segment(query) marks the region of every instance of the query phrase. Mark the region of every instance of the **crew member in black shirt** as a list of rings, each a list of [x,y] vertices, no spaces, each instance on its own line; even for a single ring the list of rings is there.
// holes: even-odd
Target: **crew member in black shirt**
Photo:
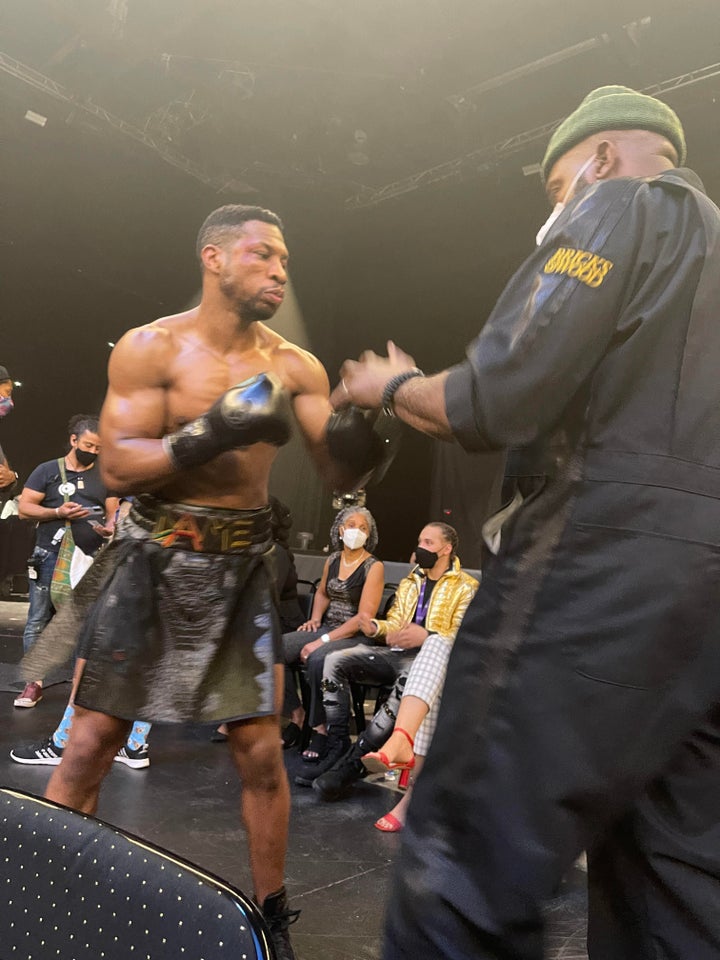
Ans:
[[[54,612],[50,591],[53,573],[67,523],[71,523],[74,542],[86,555],[94,555],[112,531],[118,502],[116,498],[109,497],[96,462],[100,447],[97,417],[76,414],[68,424],[70,449],[64,457],[42,463],[32,471],[21,493],[19,503],[20,516],[37,522],[36,543],[29,565],[30,606],[23,638],[24,651],[28,651],[51,618]],[[33,708],[42,698],[42,680],[27,681],[23,692],[13,701],[16,707]]]

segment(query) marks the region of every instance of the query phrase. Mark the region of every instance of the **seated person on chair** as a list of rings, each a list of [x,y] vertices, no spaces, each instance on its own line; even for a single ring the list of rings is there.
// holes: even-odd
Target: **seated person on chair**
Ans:
[[[406,676],[414,660],[429,639],[433,641],[423,659],[434,686],[439,674],[441,687],[448,650],[452,644],[465,612],[478,586],[477,580],[462,571],[457,555],[458,538],[455,529],[442,522],[431,522],[420,531],[415,556],[416,567],[399,584],[395,600],[385,620],[363,619],[362,630],[370,638],[383,638],[385,646],[369,647],[366,642],[347,650],[331,653],[325,660],[322,684],[329,739],[328,752],[317,773],[294,778],[297,784],[311,786],[313,781],[331,769],[350,748],[349,732],[351,701],[349,685],[353,682],[376,685],[396,685],[392,695],[378,713],[390,719],[379,741],[368,740],[367,730],[360,739],[363,754],[382,745],[393,724],[402,689],[399,679]],[[438,665],[431,670],[430,665],[437,660]],[[433,699],[427,692],[424,698]]]
[[[397,696],[402,695],[392,731],[382,750],[374,750],[368,753],[361,753],[367,746],[364,742],[356,744],[362,755],[360,762],[345,763],[345,770],[353,773],[353,781],[374,772],[401,771],[399,787],[406,789],[402,797],[392,810],[375,822],[374,826],[383,832],[398,832],[403,828],[414,782],[422,767],[435,731],[448,662],[453,640],[434,634],[426,640],[405,677],[401,677],[397,684],[404,683],[404,688],[393,690],[393,701],[378,725],[373,722],[367,732],[367,741],[371,744],[377,733],[379,739],[384,738]],[[322,797],[322,785],[314,784]],[[355,759],[349,753],[344,756],[349,761]]]
[[[377,528],[371,513],[364,507],[351,506],[340,511],[334,521],[330,535],[333,551],[326,562],[313,602],[311,617],[296,630],[283,636],[283,647],[286,666],[286,679],[284,712],[292,721],[282,736],[287,747],[298,743],[305,718],[305,711],[299,698],[290,666],[304,665],[310,692],[309,722],[313,730],[312,740],[302,756],[309,762],[316,763],[324,753],[326,737],[325,720],[320,687],[323,674],[323,662],[329,652],[355,646],[362,635],[361,625],[377,612],[382,597],[384,582],[384,565],[371,554],[378,542]]]

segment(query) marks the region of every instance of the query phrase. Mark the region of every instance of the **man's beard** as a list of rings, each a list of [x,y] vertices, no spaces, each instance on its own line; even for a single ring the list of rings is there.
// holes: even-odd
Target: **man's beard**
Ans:
[[[261,295],[250,298],[239,298],[231,281],[221,276],[219,280],[219,288],[228,300],[239,321],[252,323],[271,319],[279,307],[263,300]]]

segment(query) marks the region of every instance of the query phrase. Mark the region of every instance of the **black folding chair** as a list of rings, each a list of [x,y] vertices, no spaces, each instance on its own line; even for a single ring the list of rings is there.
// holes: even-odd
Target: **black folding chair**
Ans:
[[[298,579],[297,584],[298,598],[301,609],[306,620],[310,618],[315,594],[319,580],[311,581],[302,579]]]
[[[133,957],[139,960],[212,960],[225,956],[250,960],[275,960],[265,921],[256,905],[236,888],[178,856],[101,821],[24,792],[0,788],[0,842],[6,854],[0,858],[0,887],[3,891],[3,908],[0,912],[0,955],[31,960],[116,960]]]

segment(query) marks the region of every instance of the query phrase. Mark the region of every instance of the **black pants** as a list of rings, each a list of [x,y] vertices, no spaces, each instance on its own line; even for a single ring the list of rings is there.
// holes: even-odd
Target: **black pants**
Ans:
[[[507,535],[503,556],[490,563],[460,630],[450,660],[437,731],[413,797],[388,913],[384,960],[542,960],[544,906],[581,850],[588,850],[590,895],[589,951],[592,960],[719,960],[720,944],[720,546],[707,540],[720,534],[720,516],[707,517],[708,504],[682,502],[681,514],[670,491],[656,530],[628,530],[655,520],[647,511],[648,491],[627,487],[620,492],[628,510],[615,528],[598,525],[580,503],[531,504]],[[685,532],[697,521],[692,543],[664,530],[675,516]]]
[[[663,775],[653,782],[625,816],[616,822],[590,852],[589,884],[590,904],[589,946],[593,957],[620,960],[649,957],[664,957],[710,960],[720,956],[719,902],[720,872],[717,857],[720,846],[720,791],[718,782],[720,765],[720,709],[716,707],[678,750]]]
[[[353,647],[365,637],[361,634],[346,639],[320,645],[307,659],[305,665],[307,682],[310,693],[310,700],[308,708],[308,722],[311,727],[316,727],[326,722],[321,688],[325,659],[332,653]],[[296,684],[289,665],[299,665],[299,654],[305,645],[317,639],[333,627],[325,626],[316,631],[296,631],[284,634],[282,638],[283,657],[286,665],[285,676],[283,714],[289,716],[301,703]]]
[[[349,683],[354,682],[372,685],[393,686],[401,675],[406,674],[416,654],[416,650],[394,650],[390,648],[360,643],[347,649],[331,653],[325,658],[322,680],[323,701],[329,732],[335,737],[342,739],[349,737],[352,705]],[[396,714],[402,692],[401,688],[393,691],[393,713]]]

